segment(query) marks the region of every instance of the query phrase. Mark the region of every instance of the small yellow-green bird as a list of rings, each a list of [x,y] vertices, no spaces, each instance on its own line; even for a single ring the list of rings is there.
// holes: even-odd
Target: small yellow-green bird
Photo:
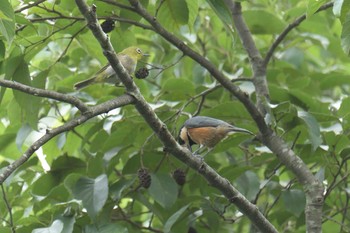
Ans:
[[[110,65],[111,64],[107,64],[92,77],[86,80],[84,80],[75,84],[74,83],[74,88],[77,90],[84,88],[92,84],[99,83],[105,83],[118,84],[121,82],[119,78],[116,74],[114,70]],[[133,46],[125,49],[119,53],[118,52],[117,57],[120,62],[126,70],[130,76],[131,75],[135,72],[135,71],[137,63],[143,56],[148,56],[148,54],[144,54],[140,48]]]

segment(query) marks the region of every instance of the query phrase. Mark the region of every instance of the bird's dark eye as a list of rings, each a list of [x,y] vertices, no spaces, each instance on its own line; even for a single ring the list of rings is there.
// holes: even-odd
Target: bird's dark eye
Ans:
[[[142,53],[141,49],[138,48],[136,49],[137,53],[141,54]]]

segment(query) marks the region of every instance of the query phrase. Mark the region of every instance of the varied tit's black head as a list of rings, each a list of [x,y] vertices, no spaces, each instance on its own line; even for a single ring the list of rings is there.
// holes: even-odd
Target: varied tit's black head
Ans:
[[[187,129],[187,128],[183,126],[180,131],[179,133],[178,140],[179,144],[183,146],[186,146],[191,152],[192,150],[191,146],[195,144],[196,144],[190,137],[188,134]]]

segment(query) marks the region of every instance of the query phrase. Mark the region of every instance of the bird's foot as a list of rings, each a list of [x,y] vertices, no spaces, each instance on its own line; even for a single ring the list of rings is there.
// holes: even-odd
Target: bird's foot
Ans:
[[[197,158],[201,160],[202,161],[204,161],[204,158],[199,154],[194,152],[192,155]]]

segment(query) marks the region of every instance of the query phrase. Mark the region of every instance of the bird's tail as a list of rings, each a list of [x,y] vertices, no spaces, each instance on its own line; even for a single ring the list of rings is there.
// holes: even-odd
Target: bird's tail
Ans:
[[[74,88],[77,90],[79,90],[88,86],[94,83],[96,83],[96,77],[92,77],[92,78],[85,80],[82,81],[75,84],[74,83]]]

